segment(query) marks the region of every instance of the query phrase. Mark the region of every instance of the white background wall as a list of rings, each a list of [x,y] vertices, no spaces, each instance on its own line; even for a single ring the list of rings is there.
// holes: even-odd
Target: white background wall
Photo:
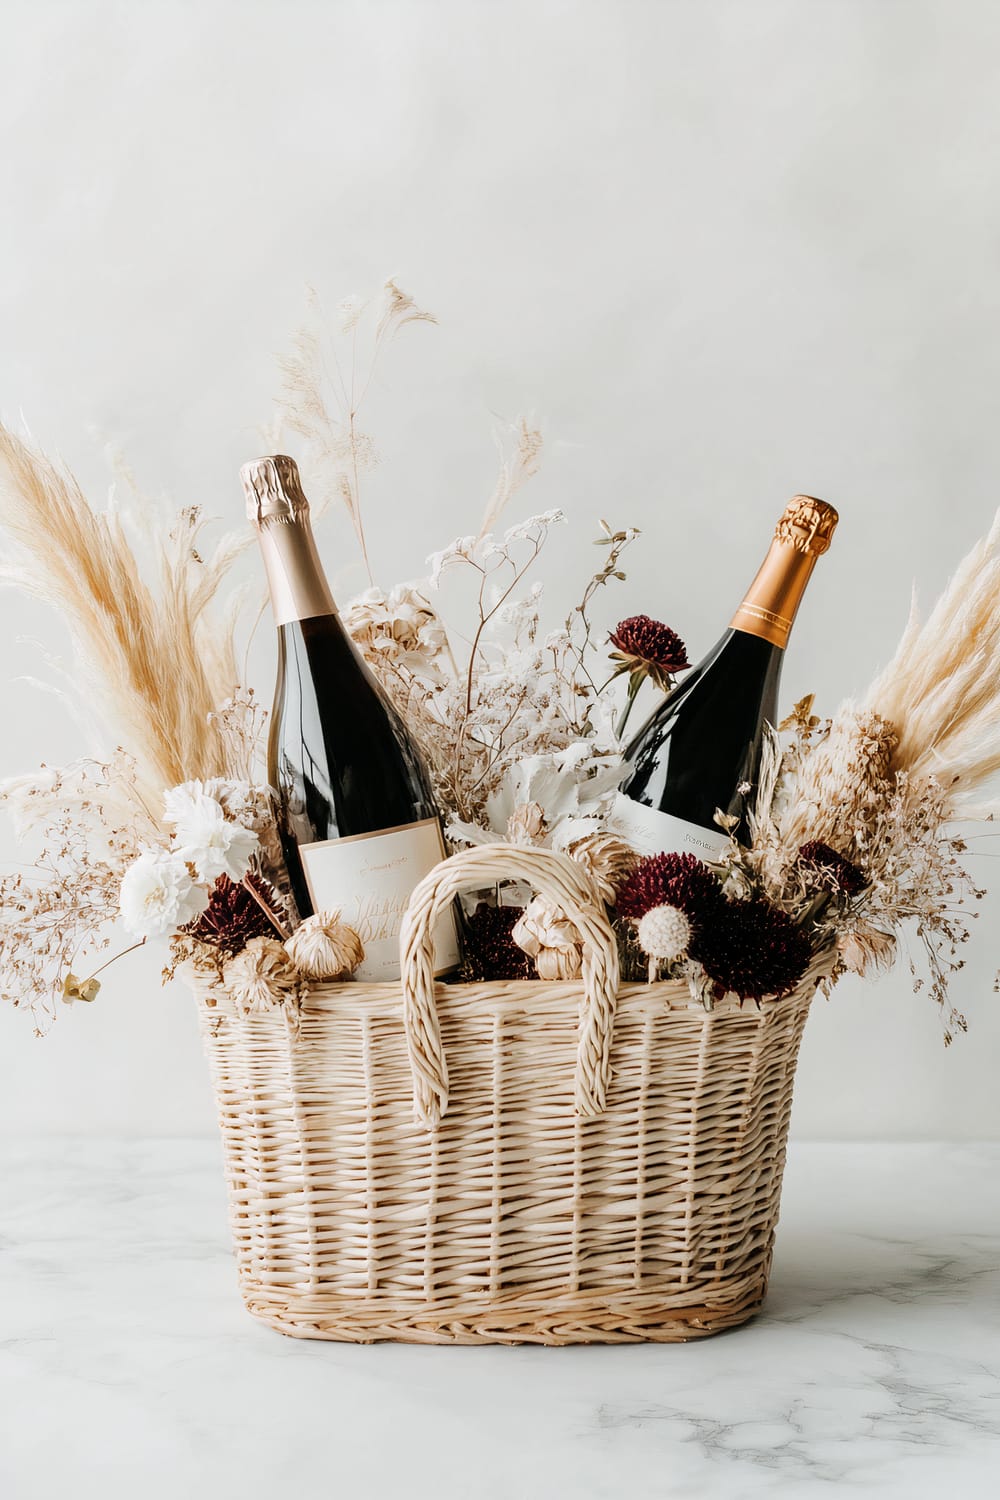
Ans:
[[[575,0],[352,0],[114,4],[0,1],[0,411],[61,453],[96,492],[108,483],[100,442],[120,442],[144,485],[232,520],[241,514],[236,467],[256,451],[275,387],[273,358],[302,314],[304,282],[313,281],[331,304],[394,273],[441,324],[405,330],[377,385],[370,413],[385,459],[367,492],[377,572],[385,582],[419,572],[425,553],[475,526],[493,478],[492,422],[528,409],[545,425],[546,468],[518,510],[563,505],[573,520],[550,576],[554,619],[589,569],[597,516],[642,525],[646,535],[609,617],[645,610],[670,620],[699,654],[724,625],[788,495],[804,489],[838,504],[842,530],[810,589],[785,670],[786,700],[814,687],[827,709],[864,684],[893,648],[914,579],[927,600],[991,517],[997,498],[1000,331],[1000,11],[988,3],[906,0]],[[1000,954],[996,893],[985,903],[969,964],[954,987],[973,1029],[946,1054],[930,1001],[911,995],[905,972],[871,987],[848,982],[809,1021],[794,1122],[800,1136],[996,1137],[1000,1003],[990,990]],[[46,1041],[34,1041],[26,1014],[0,1013],[0,1124],[8,1131],[210,1132],[214,1115],[188,995],[158,988],[158,956],[144,952],[113,970],[97,1005],[65,1011]],[[63,650],[61,624],[13,595],[0,595],[4,711],[0,720],[0,775],[67,758],[81,749],[61,706],[16,679],[40,666],[26,635]],[[360,581],[340,516],[325,526],[324,548],[343,595]],[[267,695],[270,661],[262,649],[258,682]]]

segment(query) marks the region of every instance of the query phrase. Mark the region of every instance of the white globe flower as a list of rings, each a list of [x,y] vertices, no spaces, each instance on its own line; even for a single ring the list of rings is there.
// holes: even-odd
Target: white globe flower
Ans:
[[[661,905],[648,910],[637,923],[636,933],[640,947],[649,957],[662,962],[671,962],[682,957],[687,951],[692,935],[690,922],[686,914],[675,906]]]
[[[122,882],[119,901],[122,918],[128,930],[139,937],[156,937],[175,931],[200,916],[208,904],[208,892],[194,881],[183,856],[176,851],[149,848],[128,868]]]
[[[259,847],[259,839],[255,832],[227,819],[220,804],[212,798],[202,794],[192,798],[176,820],[176,838],[179,854],[194,867],[200,880],[212,885],[223,874],[238,884],[246,874],[252,857]]]

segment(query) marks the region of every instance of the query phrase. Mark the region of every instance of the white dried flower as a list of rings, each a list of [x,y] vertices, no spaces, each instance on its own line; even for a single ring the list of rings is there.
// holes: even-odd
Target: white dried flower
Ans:
[[[148,847],[127,870],[122,881],[119,900],[121,913],[126,928],[136,936],[147,937],[161,936],[177,930],[200,916],[208,904],[208,892],[192,878],[187,861],[180,852]]]
[[[226,817],[245,826],[253,826],[259,814],[262,788],[253,786],[249,781],[217,777],[204,780],[190,780],[164,792],[164,822],[176,826],[195,814],[195,809],[201,797],[208,797],[218,803]],[[232,708],[232,704],[223,706],[220,715]]]
[[[294,966],[303,977],[315,980],[334,980],[346,977],[358,967],[364,958],[364,945],[356,930],[341,920],[339,912],[331,911],[315,914],[305,919],[286,942],[286,951]]]
[[[299,989],[299,974],[284,947],[273,938],[259,937],[250,941],[243,950],[227,963],[224,970],[224,984],[237,1005],[244,1014],[268,1010],[297,1000]]]
[[[636,925],[636,935],[640,946],[649,957],[660,962],[670,963],[680,959],[686,954],[692,936],[690,920],[677,906],[661,905],[652,908],[641,917]]]
[[[200,880],[210,885],[223,875],[237,883],[243,879],[259,846],[257,833],[227,818],[220,803],[204,793],[190,793],[180,796],[181,787],[168,794],[168,820],[175,824],[175,837],[178,851],[187,862],[193,865]]]

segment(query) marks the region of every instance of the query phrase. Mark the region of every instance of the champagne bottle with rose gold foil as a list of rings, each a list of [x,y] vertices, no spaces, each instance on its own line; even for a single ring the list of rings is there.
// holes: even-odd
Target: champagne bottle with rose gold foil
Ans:
[[[284,455],[259,458],[241,469],[250,518],[257,530],[267,573],[278,636],[278,668],[268,756],[277,823],[293,894],[301,916],[334,909],[361,934],[366,955],[355,976],[371,982],[399,979],[399,934],[402,916],[413,888],[444,855],[440,819],[421,758],[400,716],[382,692],[341,623],[319,559],[296,463]],[[449,912],[435,930],[437,973],[456,967],[458,960],[454,920]]]
[[[715,819],[716,810],[738,817],[737,837],[746,841],[746,807],[757,780],[765,724],[776,722],[778,689],[785,648],[795,615],[817,559],[828,550],[839,517],[833,507],[813,497],[798,495],[789,503],[779,521],[768,554],[725,634],[706,658],[666,697],[624,751],[629,769],[613,812],[614,827],[641,853],[689,852],[709,861],[721,857],[729,840]]]

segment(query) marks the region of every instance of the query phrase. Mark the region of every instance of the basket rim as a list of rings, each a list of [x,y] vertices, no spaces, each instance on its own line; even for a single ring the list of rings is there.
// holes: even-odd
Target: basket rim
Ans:
[[[731,993],[716,1002],[709,1011],[692,993],[684,979],[621,982],[617,991],[617,1004],[647,1001],[655,1008],[715,1015],[770,1013],[777,1008],[811,1000],[818,985],[829,976],[833,963],[821,963],[817,958],[795,989],[782,996],[743,1001]],[[580,978],[568,980],[500,980],[435,982],[435,999],[449,1011],[470,1010],[483,1000],[494,1004],[499,999],[525,1003],[544,999],[555,1004],[581,994]],[[359,982],[349,979],[345,981],[311,981],[301,989],[299,1014],[334,1012],[348,1008],[362,1010],[401,1007],[402,982]],[[220,1014],[229,1013],[248,1019],[233,1000],[222,978],[190,970],[186,978],[197,999]],[[256,1013],[257,1020],[281,1015],[280,1007],[267,1012]]]

